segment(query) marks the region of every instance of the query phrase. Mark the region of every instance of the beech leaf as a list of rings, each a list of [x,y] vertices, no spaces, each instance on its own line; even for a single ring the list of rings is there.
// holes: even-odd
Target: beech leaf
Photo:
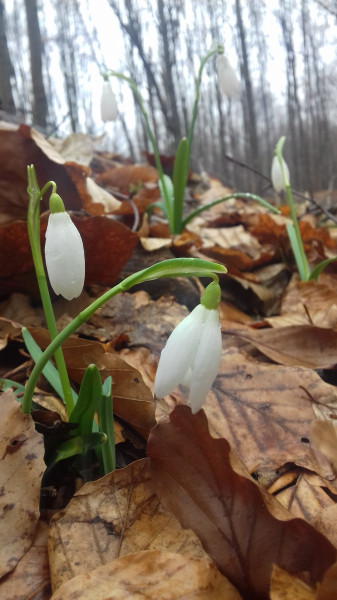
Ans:
[[[176,406],[169,419],[156,426],[149,437],[148,453],[151,458],[152,475],[156,490],[163,505],[174,514],[184,527],[194,530],[202,542],[205,549],[215,561],[219,569],[233,584],[247,600],[268,600],[270,580],[273,563],[297,577],[304,572],[309,575],[309,583],[313,585],[322,579],[327,569],[336,559],[336,550],[328,540],[302,519],[294,518],[271,496],[252,479],[225,439],[214,439],[210,436],[206,417],[203,410],[193,416],[188,406]]]

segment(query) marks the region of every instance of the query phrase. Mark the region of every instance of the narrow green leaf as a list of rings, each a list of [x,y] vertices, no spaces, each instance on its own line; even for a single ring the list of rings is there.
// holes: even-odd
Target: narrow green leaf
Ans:
[[[160,278],[175,277],[179,276],[184,277],[212,277],[212,274],[217,273],[226,273],[227,271],[226,267],[218,263],[195,258],[180,258],[176,259],[170,259],[162,261],[129,277],[118,285],[125,291],[134,285],[142,282]]]
[[[297,237],[296,232],[292,223],[287,223],[286,226],[287,232],[294,256],[301,281],[307,281],[308,279],[306,272],[306,266],[303,262],[302,253]]]
[[[69,417],[69,422],[78,424],[78,428],[74,431],[74,435],[82,435],[91,433],[93,429],[93,422],[95,413],[102,396],[102,386],[99,372],[97,366],[91,363],[87,368],[84,374],[81,385],[76,405]]]
[[[182,229],[183,208],[184,202],[184,195],[188,176],[189,158],[189,146],[186,138],[183,138],[180,143],[177,150],[174,163],[173,174],[174,204],[174,233],[181,233]]]
[[[276,207],[272,205],[262,198],[254,194],[248,193],[234,193],[224,197],[216,200],[208,204],[204,205],[193,211],[183,220],[182,224],[182,228],[186,227],[187,224],[194,218],[203,212],[211,208],[216,205],[229,200],[232,198],[244,198],[256,201],[263,206],[275,214],[280,214],[280,210]]]
[[[20,402],[22,400],[18,396],[24,393],[25,388],[23,385],[9,379],[4,378],[0,378],[0,391],[5,391],[12,388],[17,398]]]
[[[116,469],[116,458],[114,436],[113,402],[112,393],[112,379],[110,375],[103,384],[101,401],[99,403],[97,411],[100,431],[105,433],[107,437],[107,442],[100,448],[103,464],[104,474],[107,474]]]
[[[164,211],[167,216],[169,223],[170,227],[171,232],[171,225],[174,224],[170,222],[173,218],[174,202],[174,191],[173,184],[171,179],[168,175],[164,174],[158,183],[163,203],[165,207]],[[164,191],[163,181],[164,182],[166,193]]]
[[[47,380],[59,396],[64,402],[64,397],[63,390],[61,382],[58,371],[50,361],[46,365],[42,371]],[[36,363],[43,353],[27,329],[24,326],[22,329],[22,334],[26,347],[28,351],[35,363]],[[71,391],[75,404],[77,399],[77,394],[71,387]]]
[[[337,260],[337,256],[334,257],[330,258],[329,258],[322,261],[317,265],[315,266],[310,275],[309,280],[313,280],[317,282],[319,276],[325,268],[327,265],[336,260]]]
[[[96,432],[74,437],[61,443],[56,449],[52,460],[48,467],[50,468],[58,462],[76,455],[85,455],[90,450],[105,443],[107,438],[105,434],[101,432]]]

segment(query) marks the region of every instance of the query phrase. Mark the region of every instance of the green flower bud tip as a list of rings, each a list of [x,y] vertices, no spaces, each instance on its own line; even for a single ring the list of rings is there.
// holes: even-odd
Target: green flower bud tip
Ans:
[[[211,282],[205,289],[203,293],[200,301],[203,306],[209,310],[217,309],[220,303],[221,297],[221,290],[219,284],[215,282]]]
[[[57,193],[53,192],[50,197],[49,202],[49,207],[50,211],[52,214],[65,212],[65,207],[63,202],[61,198]]]

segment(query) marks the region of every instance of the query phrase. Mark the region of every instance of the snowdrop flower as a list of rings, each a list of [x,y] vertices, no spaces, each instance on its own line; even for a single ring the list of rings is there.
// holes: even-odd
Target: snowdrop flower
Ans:
[[[190,397],[192,414],[198,412],[202,406],[217,374],[220,362],[222,344],[218,308],[221,294],[219,285],[213,281],[206,289],[201,299],[201,303],[176,327],[168,339],[166,345],[162,351],[155,379],[155,393],[157,397],[162,397],[170,393],[180,384],[188,385],[190,389]]]
[[[278,156],[275,155],[273,159],[271,171],[271,178],[273,186],[276,192],[280,193],[281,191],[285,189],[285,186],[289,184],[289,171],[288,167],[286,163],[282,157],[282,160],[284,175],[283,174],[280,162]]]
[[[46,233],[45,254],[46,265],[49,278],[52,288],[56,294],[60,294],[68,300],[78,297],[81,293],[83,288],[85,275],[85,263],[83,243],[80,235],[76,227],[67,212],[65,212],[63,201],[58,194],[52,193],[50,199],[50,209],[51,213],[49,217]]]
[[[103,83],[101,99],[101,118],[103,122],[114,121],[117,117],[118,110],[117,109],[117,101],[109,81],[105,80]]]
[[[240,92],[240,83],[233,68],[224,54],[218,54],[218,60],[217,65],[219,86],[223,93],[229,98],[231,98]]]

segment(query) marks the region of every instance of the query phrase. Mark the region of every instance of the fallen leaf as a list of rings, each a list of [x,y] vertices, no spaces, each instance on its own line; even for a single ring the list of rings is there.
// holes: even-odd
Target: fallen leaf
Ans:
[[[251,343],[270,359],[277,363],[292,366],[299,366],[313,369],[326,368],[335,368],[337,365],[337,332],[327,328],[323,328],[310,325],[292,325],[287,327],[262,329],[259,330],[249,329],[228,330],[223,333],[227,334],[234,335]]]
[[[329,403],[329,411],[337,413],[337,395],[335,387],[322,381],[318,374],[308,369],[268,364],[256,361],[232,347],[228,347],[223,352],[218,376],[204,406],[209,422],[212,435],[227,439],[251,473],[261,466],[272,468],[277,468],[289,461],[319,474],[326,479],[334,480],[335,476],[327,459],[302,439],[311,441],[311,424],[315,417],[311,400],[321,404]]]
[[[317,515],[323,510],[331,506],[335,506],[335,502],[331,497],[331,493],[337,493],[336,484],[331,491],[328,486],[327,481],[313,473],[301,469],[297,469],[294,474],[297,478],[290,485],[285,482],[282,476],[277,481],[279,492],[275,494],[274,486],[267,491],[273,493],[281,504],[292,513],[294,517],[300,517],[316,526]],[[334,530],[337,537],[337,525],[331,524],[331,531]],[[331,541],[331,537],[327,538]],[[319,530],[323,533],[320,527]]]
[[[270,594],[270,600],[316,600],[316,591],[308,586],[302,581],[293,575],[291,575],[276,565],[274,565],[272,570]]]
[[[83,600],[107,600],[111,599],[116,600],[184,600],[188,597],[192,600],[218,600],[222,598],[226,600],[240,600],[241,596],[225,577],[221,575],[210,560],[192,558],[166,551],[145,551],[127,555],[85,574],[76,577],[66,583],[53,595],[51,600],[74,600],[80,597]]]
[[[336,474],[337,474],[337,431],[336,427],[333,422],[323,421],[314,421],[312,425],[312,437],[314,442],[316,446],[328,459],[331,463],[333,467]]]
[[[337,563],[333,564],[327,571],[322,581],[318,586],[317,595],[316,600],[335,600],[337,591]]]
[[[168,419],[156,426],[150,435],[148,449],[155,488],[163,505],[174,514],[183,526],[195,530],[205,549],[215,561],[219,569],[246,599],[268,600],[272,565],[276,564],[290,573],[298,576],[302,573],[309,576],[309,583],[313,585],[322,579],[327,569],[336,559],[336,550],[324,537],[302,519],[291,519],[291,514],[284,510],[276,500],[255,483],[225,439],[213,439],[209,434],[206,416],[202,410],[194,416],[187,406],[177,406]]]
[[[106,216],[97,216],[86,218],[78,218],[73,215],[72,219],[80,232],[84,246],[86,262],[86,285],[96,284],[111,285],[115,282],[122,269],[130,257],[138,241],[138,236],[122,224]],[[23,221],[17,221],[3,226],[0,231],[0,255],[2,259],[2,265],[0,277],[1,289],[0,296],[7,296],[14,292],[28,293],[32,296],[39,296],[36,278],[28,236],[27,223]],[[45,235],[47,224],[48,214],[41,217],[41,239],[42,253],[44,253]]]
[[[40,520],[37,526],[36,534],[31,547],[21,559],[13,570],[0,581],[0,594],[1,598],[9,600],[25,600],[29,599],[44,600],[49,600],[51,595],[50,582],[48,553],[47,549],[48,531],[48,525]]]
[[[0,455],[2,462],[0,478],[0,577],[11,571],[31,546],[35,535],[39,513],[40,487],[45,465],[43,459],[44,453],[43,436],[36,432],[31,416],[22,413],[21,407],[11,389],[1,394],[1,409],[2,417],[0,427]]]
[[[112,389],[114,413],[130,425],[146,439],[155,422],[154,413],[154,402],[151,392],[145,385],[139,372],[119,357],[117,353],[105,350],[102,344],[94,341],[77,338],[72,336],[65,341],[62,347],[69,376],[72,380],[80,384],[88,364],[96,364],[103,381],[108,377],[112,377]],[[29,330],[39,346],[44,349],[48,346],[50,338],[47,330],[38,328]]]
[[[103,187],[115,189],[128,196],[132,190],[132,187],[136,187],[146,183],[156,183],[158,180],[158,173],[156,168],[146,165],[124,165],[111,169],[110,169],[96,177],[96,182]]]
[[[182,528],[174,516],[163,508],[153,490],[153,483],[150,476],[148,459],[142,459],[99,480],[85,484],[75,495],[66,508],[52,519],[50,527],[49,550],[52,587],[54,591],[66,581],[78,575],[83,575],[117,558],[143,550],[178,552],[185,557],[204,558],[205,554],[198,539],[194,533]]]

